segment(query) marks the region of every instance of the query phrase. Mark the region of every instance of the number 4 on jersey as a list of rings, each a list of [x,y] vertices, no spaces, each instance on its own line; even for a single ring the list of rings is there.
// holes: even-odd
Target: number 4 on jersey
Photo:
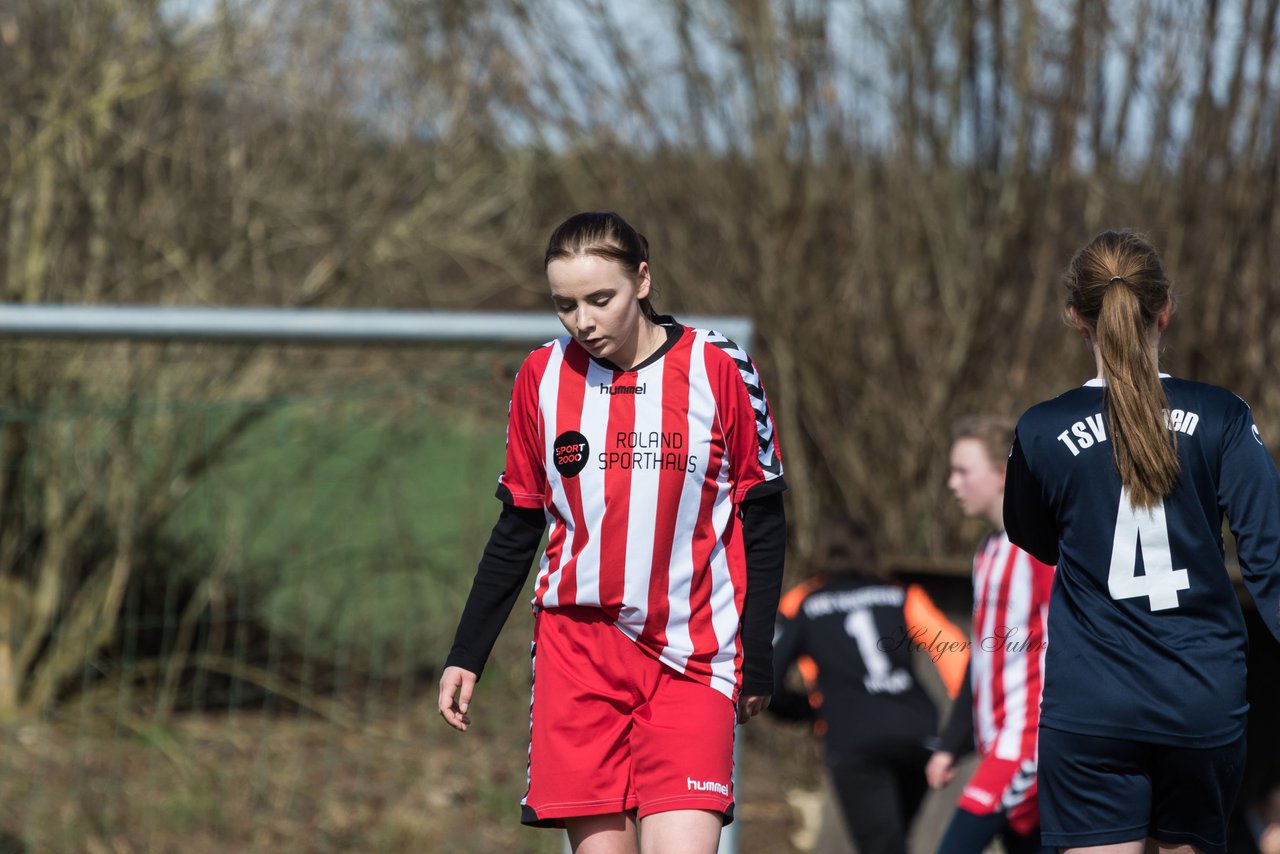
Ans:
[[[1152,612],[1179,607],[1178,591],[1191,588],[1187,569],[1174,569],[1163,501],[1151,508],[1137,508],[1132,505],[1127,488],[1122,488],[1108,579],[1109,593],[1115,600],[1147,596]],[[1146,573],[1140,576],[1136,574],[1139,553]]]

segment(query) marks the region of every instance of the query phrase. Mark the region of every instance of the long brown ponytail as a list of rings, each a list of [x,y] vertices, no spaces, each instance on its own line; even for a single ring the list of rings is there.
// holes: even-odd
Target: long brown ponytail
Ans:
[[[1170,301],[1170,287],[1155,249],[1137,233],[1108,231],[1101,233],[1074,255],[1064,279],[1069,293],[1066,305],[1089,327],[1101,355],[1109,435],[1116,467],[1135,507],[1152,507],[1173,489],[1179,470],[1176,439],[1165,423],[1168,404],[1149,339],[1154,323]]]

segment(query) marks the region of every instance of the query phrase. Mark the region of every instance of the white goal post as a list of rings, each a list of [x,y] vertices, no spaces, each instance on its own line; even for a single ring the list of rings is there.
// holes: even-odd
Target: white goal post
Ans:
[[[537,344],[565,334],[551,312],[416,311],[138,306],[0,305],[0,339],[24,338],[109,340],[298,343],[341,345],[363,344],[522,343]],[[680,317],[681,322],[718,331],[750,351],[753,326],[749,319],[737,316],[696,316]]]

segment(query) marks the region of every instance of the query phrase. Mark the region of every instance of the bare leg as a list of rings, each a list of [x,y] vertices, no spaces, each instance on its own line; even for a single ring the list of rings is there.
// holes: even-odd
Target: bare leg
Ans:
[[[656,813],[645,817],[640,822],[641,854],[715,854],[718,847],[723,818],[719,812],[686,809]]]
[[[628,812],[565,819],[565,824],[573,854],[638,854],[636,825],[633,813]]]
[[[1146,841],[1146,854],[1201,854],[1201,852],[1193,846],[1189,844],[1175,844],[1163,843],[1149,837]]]
[[[1153,840],[1145,839],[1133,840],[1135,841],[1114,844],[1060,849],[1061,854],[1147,854],[1148,850],[1147,845]]]

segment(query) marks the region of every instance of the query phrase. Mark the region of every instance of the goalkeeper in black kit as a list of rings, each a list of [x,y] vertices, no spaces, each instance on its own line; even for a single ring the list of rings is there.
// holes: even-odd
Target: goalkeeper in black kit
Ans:
[[[824,753],[850,834],[862,854],[905,854],[907,833],[927,789],[924,768],[931,754],[925,743],[937,732],[938,710],[912,671],[912,650],[928,650],[949,695],[954,699],[962,685],[968,659],[966,635],[946,619],[920,586],[899,584],[881,569],[869,526],[859,520],[835,517],[823,525],[815,555],[815,576],[783,596],[775,642],[775,686],[783,686],[788,668],[795,662],[805,680],[808,696],[776,690],[769,712],[788,720],[815,720],[815,730],[823,736]]]

